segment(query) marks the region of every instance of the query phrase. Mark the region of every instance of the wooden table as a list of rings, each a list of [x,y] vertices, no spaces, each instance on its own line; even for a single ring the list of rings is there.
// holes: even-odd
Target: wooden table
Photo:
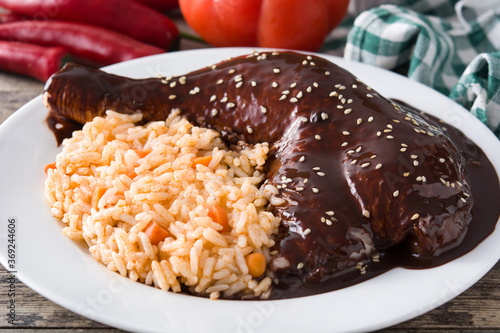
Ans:
[[[428,332],[439,330],[467,330],[489,332],[500,332],[500,261],[490,272],[471,288],[451,301],[421,316],[409,321],[387,329],[383,332],[405,332],[409,331]],[[9,275],[4,267],[0,265],[0,332],[29,332],[37,330],[43,332],[64,332],[76,330],[80,332],[117,332],[121,330],[114,329],[88,319],[63,308],[35,292],[18,281],[16,283],[16,314],[18,318],[16,326],[9,324],[7,318],[7,308],[9,283],[7,281]],[[0,72],[0,124],[20,107],[42,92],[43,84],[34,80]]]

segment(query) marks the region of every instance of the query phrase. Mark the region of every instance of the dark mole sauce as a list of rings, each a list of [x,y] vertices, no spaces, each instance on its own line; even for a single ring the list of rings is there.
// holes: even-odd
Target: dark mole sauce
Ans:
[[[426,269],[436,267],[458,258],[471,251],[494,231],[500,215],[500,184],[498,176],[492,164],[482,150],[459,130],[448,124],[444,124],[437,118],[419,111],[398,99],[397,103],[421,114],[424,119],[441,123],[450,138],[466,159],[466,166],[474,204],[471,212],[472,220],[462,241],[459,245],[436,256],[424,255],[417,255],[405,243],[393,246],[386,250],[379,252],[381,261],[370,263],[366,269],[366,274],[360,274],[359,270],[353,267],[340,272],[324,281],[308,283],[296,276],[283,276],[280,282],[274,289],[270,299],[283,299],[314,295],[349,287],[378,276],[395,268],[416,269]]]

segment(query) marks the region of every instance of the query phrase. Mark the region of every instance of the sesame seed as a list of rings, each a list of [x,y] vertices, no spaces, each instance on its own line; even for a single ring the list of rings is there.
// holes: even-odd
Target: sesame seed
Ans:
[[[394,137],[390,135],[389,135],[385,138],[390,139],[394,139]]]
[[[176,95],[170,95],[169,98],[169,100],[174,100],[176,97]]]
[[[317,88],[319,85],[317,82],[313,82],[313,86]]]
[[[316,171],[320,170],[320,167],[313,167],[312,170]]]
[[[343,131],[342,134],[346,136],[351,134],[349,133],[351,132],[346,131]]]
[[[306,88],[306,92],[310,93],[311,91],[312,93],[312,88],[313,87],[309,86]]]
[[[227,72],[230,74],[231,74],[235,73],[235,69],[233,69],[235,68],[231,69]]]
[[[376,165],[375,169],[380,169],[382,166],[382,164],[380,163]]]
[[[297,86],[297,82],[292,82],[294,83],[290,84],[290,88],[293,88]]]
[[[362,212],[363,216],[365,216],[367,218],[371,217],[370,216],[370,212],[367,210],[363,210],[363,214]]]
[[[255,87],[257,84],[257,82],[255,81],[251,81],[251,86]]]
[[[328,119],[328,114],[324,112],[321,113],[321,118],[324,120]]]
[[[247,126],[247,128],[246,128],[248,133],[251,134],[253,133],[253,129],[249,126]]]
[[[333,216],[334,214],[334,212],[332,211],[326,211],[325,213],[330,216]]]
[[[279,87],[278,86],[278,83],[274,81],[272,83],[272,87],[275,88]]]
[[[312,190],[313,193],[319,193],[319,189],[315,187],[313,187]]]
[[[299,162],[304,162],[305,160],[305,156],[301,156],[299,159]]]
[[[350,113],[351,113],[352,109],[350,108],[346,109],[345,108],[344,114],[346,114],[346,115]]]
[[[373,98],[373,96],[374,95],[370,94],[365,95],[370,98]]]
[[[329,97],[334,97],[338,96],[338,93],[336,91],[332,91],[331,93],[330,91]]]
[[[349,154],[349,155],[354,153],[356,151],[352,150],[349,150],[345,153]]]
[[[174,88],[175,87],[177,82],[175,81],[170,83],[170,88]]]
[[[296,96],[296,98],[302,98],[303,94],[302,91],[299,91]]]
[[[393,196],[396,197],[399,195],[399,191],[397,190],[393,192]]]
[[[218,85],[222,84],[224,82],[223,79],[219,79],[216,83]]]
[[[240,88],[243,84],[243,82],[239,82],[236,84],[236,88]]]
[[[310,232],[311,234],[311,229],[307,228],[308,229],[304,230],[303,235],[305,235],[305,236],[309,234]]]
[[[444,158],[440,158],[439,161],[441,163],[445,163],[445,159]]]
[[[325,71],[325,75],[328,76],[330,75],[330,72],[329,71]]]
[[[221,98],[220,102],[223,103],[227,102],[228,100],[227,96],[225,96]]]
[[[216,116],[218,114],[218,110],[216,109],[212,109],[211,111],[211,115],[214,116]]]
[[[236,106],[235,103],[230,102],[226,105],[230,108],[234,108]]]
[[[267,110],[264,106],[260,106],[260,108],[261,112],[265,114],[266,112],[267,114]]]
[[[373,115],[372,117],[371,115],[368,119],[368,122],[372,122],[374,119]]]
[[[303,181],[304,184],[308,183],[308,178],[304,178]]]
[[[317,175],[321,177],[325,176],[325,173],[323,172],[317,172]]]
[[[214,102],[216,99],[216,95],[212,95],[210,99],[210,102]]]
[[[370,162],[366,162],[362,164],[361,167],[364,168],[368,167],[370,164]]]
[[[416,159],[413,163],[414,166],[418,166],[419,164],[419,163]]]
[[[422,182],[426,183],[424,182],[426,182],[426,177],[424,176],[422,176]]]
[[[352,160],[350,164],[353,165],[357,163],[357,160],[355,159],[353,160]]]
[[[387,127],[391,129],[393,129],[393,126],[391,124],[387,124]]]
[[[413,154],[409,156],[413,159],[417,159],[418,157],[419,156]]]
[[[333,224],[331,220],[330,219],[326,219],[326,223],[329,227],[330,226]]]
[[[344,147],[348,145],[348,142],[343,142],[341,145],[341,147]]]
[[[302,65],[307,65],[308,64],[307,60],[303,60]]]
[[[347,102],[347,104],[350,104],[354,101],[352,99],[348,99]]]
[[[302,262],[297,265],[297,269],[301,269],[305,266],[304,265]]]
[[[338,106],[337,104],[337,109],[343,109],[344,107],[343,106],[339,104]]]
[[[357,121],[357,125],[361,124],[363,120],[362,118],[358,118]]]
[[[320,220],[323,224],[324,223],[326,222],[326,218],[325,217],[321,217]]]
[[[395,123],[400,123],[400,121],[396,119],[391,120]]]
[[[291,97],[293,98],[290,98],[290,102],[293,103],[297,103],[298,101],[299,100],[295,97]]]
[[[311,66],[315,66],[316,64],[315,63],[311,61],[310,64]]]
[[[370,159],[373,159],[377,157],[376,153],[375,155],[374,153],[371,157],[370,155]]]
[[[417,178],[416,176],[416,181],[420,182],[421,180],[422,182],[422,176],[418,176]]]
[[[410,172],[407,172],[403,173],[404,178],[405,177],[408,177],[410,174]]]
[[[461,197],[462,198],[460,198],[462,202],[466,203],[466,199],[465,199]]]
[[[278,68],[273,68],[273,72],[277,74],[280,73],[280,69]]]
[[[315,136],[316,141],[317,140],[321,140],[321,136],[317,134]]]
[[[413,215],[412,214],[411,220],[415,220],[419,218],[419,214],[417,213]]]
[[[408,149],[404,147],[399,150],[402,152],[404,152]]]
[[[286,95],[290,94],[290,91],[289,90],[285,90],[281,93],[284,95]]]
[[[304,190],[304,187],[298,187],[297,186],[296,191],[300,191],[299,192]]]
[[[389,133],[393,131],[390,129],[384,129],[383,133],[384,132],[385,133]]]
[[[404,143],[401,143],[401,146],[404,147],[408,147],[408,145]]]
[[[352,84],[352,88],[355,89],[358,87],[356,84]]]
[[[181,76],[179,79],[179,83],[183,85],[186,83],[186,76]]]
[[[382,132],[381,131],[377,131],[376,135],[377,133],[377,136],[381,136]]]
[[[302,116],[301,115],[300,120],[305,123],[306,122],[308,121],[308,118],[304,116]]]

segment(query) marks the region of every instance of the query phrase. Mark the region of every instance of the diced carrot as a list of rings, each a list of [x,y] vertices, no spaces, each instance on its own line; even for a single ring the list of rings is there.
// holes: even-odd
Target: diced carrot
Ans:
[[[197,164],[201,164],[208,167],[212,159],[212,156],[200,156],[202,157],[197,157],[193,158],[192,162],[193,164],[193,168],[197,168],[196,167]]]
[[[137,150],[136,152],[139,157],[142,158],[143,158],[149,154],[149,153],[143,150]]]
[[[98,186],[94,191],[92,196],[91,203],[92,208],[96,209],[97,211],[98,207],[98,204],[100,200],[104,194],[107,190],[107,188],[103,186]]]
[[[266,269],[266,259],[264,255],[260,253],[255,252],[250,254],[245,258],[246,262],[249,272],[250,275],[255,278],[258,278],[263,275]]]
[[[148,236],[150,240],[153,245],[157,245],[160,241],[163,241],[167,236],[168,238],[169,234],[167,230],[166,230],[155,222],[150,222],[144,231],[144,233]]]
[[[229,231],[228,218],[227,212],[221,207],[217,205],[212,205],[208,207],[208,217],[209,217],[215,222],[221,225],[222,227],[223,228],[219,231],[221,232],[225,232]]]
[[[48,174],[48,170],[51,169],[55,169],[56,167],[56,162],[52,162],[54,163],[47,164],[44,166],[44,170],[45,174]]]

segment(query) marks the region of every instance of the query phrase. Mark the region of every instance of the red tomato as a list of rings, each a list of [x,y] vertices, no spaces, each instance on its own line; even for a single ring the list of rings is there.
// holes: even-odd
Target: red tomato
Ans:
[[[180,8],[187,23],[207,42],[215,46],[252,46],[297,49],[311,51],[317,51],[322,45],[327,34],[340,23],[346,12],[349,0],[282,0],[179,0]]]

